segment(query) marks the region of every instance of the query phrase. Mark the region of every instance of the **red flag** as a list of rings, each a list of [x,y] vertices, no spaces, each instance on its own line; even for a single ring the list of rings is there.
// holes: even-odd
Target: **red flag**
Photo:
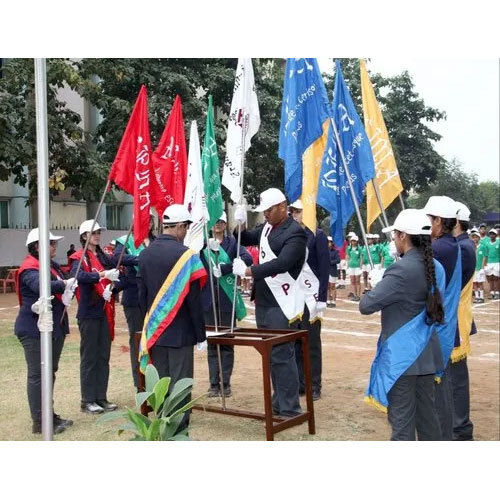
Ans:
[[[151,147],[147,103],[147,96],[146,87],[142,85],[131,115],[123,136],[109,175],[109,180],[114,181],[121,189],[134,196],[134,225],[133,230],[135,247],[138,247],[148,235],[149,227],[151,199],[150,189],[154,179],[150,179],[150,173],[152,177]]]
[[[160,217],[165,209],[172,204],[183,204],[187,177],[187,155],[182,110],[181,98],[177,95],[174,102],[169,118],[158,145],[153,154],[153,168],[156,181],[155,186],[155,194],[153,202]]]

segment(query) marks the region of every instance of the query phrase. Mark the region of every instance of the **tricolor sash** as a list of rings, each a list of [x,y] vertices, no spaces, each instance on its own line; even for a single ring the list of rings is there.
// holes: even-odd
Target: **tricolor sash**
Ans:
[[[99,273],[106,270],[95,254],[91,251],[87,251],[85,256],[82,261],[81,269],[85,272],[89,273],[94,272]],[[113,295],[109,302],[104,300],[104,311],[107,322],[111,340],[114,340],[115,320],[115,299]],[[112,282],[106,278],[102,278],[98,282],[94,284],[94,289],[98,295],[102,298],[106,286]],[[70,261],[79,261],[83,253],[83,249],[80,249],[72,254],[69,258]],[[78,286],[75,293],[78,303],[80,300],[80,289]],[[74,276],[77,280],[78,276]]]
[[[226,295],[229,299],[231,303],[233,301],[235,278],[234,274],[230,273],[230,274],[219,276],[218,282]],[[243,300],[239,291],[238,290],[236,296],[235,313],[237,320],[242,320],[247,314]],[[220,245],[218,255],[217,264],[231,264],[231,260],[224,249]],[[217,253],[211,250],[206,247],[203,251],[204,256],[209,266],[216,263],[215,255]]]
[[[166,278],[163,284],[160,288],[149,310],[146,315],[142,332],[139,359],[141,372],[144,373],[148,364],[151,363],[150,353],[151,349],[157,340],[174,319],[184,300],[190,289],[190,283],[200,278],[200,285],[203,286],[207,278],[207,274],[203,265],[198,255],[188,248],[180,257]]]
[[[289,321],[291,323],[296,320],[301,318],[303,314],[305,301],[305,294],[297,279],[296,280],[287,272],[276,275],[265,277],[265,281],[282,311]],[[273,227],[266,222],[261,234],[259,250],[259,264],[265,263],[277,258],[269,245],[268,236]]]
[[[460,345],[452,349],[451,360],[453,364],[467,357],[471,353],[470,340],[470,334],[473,322],[472,301],[473,277],[472,277],[462,290],[460,296],[457,314],[458,316],[458,328],[460,340]]]
[[[448,364],[451,354],[453,350],[457,325],[457,318],[458,308],[461,292],[462,269],[461,252],[461,248],[457,244],[457,258],[454,270],[451,278],[444,292],[443,299],[443,304],[445,315],[445,319],[444,324],[437,327],[437,332],[440,342],[443,358],[443,364],[445,368]],[[435,378],[439,383],[442,373],[437,373]]]
[[[418,358],[428,343],[433,332],[436,328],[436,324],[429,325],[425,322],[427,317],[426,306],[420,313],[392,334],[382,343],[379,338],[376,355],[371,367],[369,384],[364,397],[364,401],[387,413],[388,401],[388,393],[399,378]],[[443,266],[434,258],[436,284],[443,298],[445,290],[445,272]]]

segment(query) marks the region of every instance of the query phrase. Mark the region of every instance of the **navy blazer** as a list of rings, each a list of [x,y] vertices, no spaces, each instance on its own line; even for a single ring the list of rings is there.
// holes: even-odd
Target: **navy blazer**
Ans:
[[[335,247],[331,246],[333,247],[329,250],[330,268],[329,273],[330,271],[330,276],[334,277],[338,277],[339,275],[339,271],[337,266],[340,262],[341,261],[340,256],[338,251]]]
[[[318,302],[327,302],[327,297],[329,280],[330,268],[330,259],[327,236],[321,229],[317,229],[315,236],[310,229],[306,227],[305,230],[307,237],[308,259],[307,261],[311,269],[319,281]]]
[[[223,312],[232,312],[232,300],[226,294],[220,285],[218,280],[214,276],[213,278],[216,306]],[[224,237],[221,246],[227,254],[231,261],[233,261],[237,254],[237,239],[230,235]],[[207,283],[203,288],[201,294],[202,296],[203,310],[207,312],[212,310],[212,296],[210,283]],[[247,266],[251,266],[253,262],[252,258],[244,246],[240,245],[240,258],[244,261]],[[223,276],[232,273],[232,264],[221,264],[221,272]],[[208,275],[209,273],[208,264],[202,251],[200,254],[201,259]]]
[[[187,248],[170,235],[161,234],[139,255],[139,272],[137,280],[140,307],[145,315],[149,310],[157,294],[171,270]],[[156,341],[156,345],[168,347],[181,347],[193,345],[206,340],[205,325],[201,299],[200,280],[191,282],[189,291],[173,320]]]
[[[135,266],[138,266],[138,256],[131,256],[125,249],[121,263],[125,268],[124,274],[122,279],[123,287],[123,291],[121,300],[121,304],[125,307],[138,307],[139,305],[138,293],[136,277],[137,273]],[[116,242],[116,244],[112,259],[113,266],[117,265],[123,246],[120,242]]]
[[[20,274],[19,279],[19,291],[22,298],[22,304],[15,322],[14,330],[16,336],[21,337],[26,336],[39,337],[40,333],[37,324],[39,316],[31,311],[31,306],[39,299],[39,271],[35,269],[27,269]],[[53,327],[53,337],[61,337],[67,335],[69,331],[68,315],[66,313],[64,320],[61,325],[61,320],[65,306],[57,298],[52,299]],[[63,294],[65,287],[63,280],[57,280],[51,279],[51,294]],[[63,279],[64,276],[58,264],[52,261],[51,265]]]
[[[266,277],[287,272],[295,279],[300,275],[305,259],[307,237],[304,229],[289,215],[281,224],[272,228],[268,236],[269,245],[277,258],[262,264],[251,266],[254,282],[251,299],[255,299],[256,305],[267,307],[280,307],[265,281]],[[259,247],[261,234],[265,225],[263,224],[252,230],[245,230],[241,232],[241,244],[245,246],[255,245]]]
[[[423,256],[417,249],[412,249],[400,259],[387,268],[382,279],[373,290],[368,291],[361,299],[359,306],[360,313],[366,315],[381,310],[381,327],[380,342],[383,342],[401,327],[407,323],[421,312],[425,308],[428,291]],[[407,370],[403,375],[426,375],[436,373],[444,369],[439,339],[434,329],[428,343],[418,358]]]

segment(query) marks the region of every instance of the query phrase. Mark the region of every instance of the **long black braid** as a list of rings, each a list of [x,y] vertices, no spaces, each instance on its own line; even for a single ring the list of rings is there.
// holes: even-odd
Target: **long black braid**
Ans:
[[[416,249],[422,253],[424,261],[428,293],[426,301],[426,310],[427,314],[426,323],[430,325],[436,322],[443,325],[444,319],[444,310],[441,295],[437,287],[433,254],[431,243],[431,239],[429,235],[409,235],[411,243]]]

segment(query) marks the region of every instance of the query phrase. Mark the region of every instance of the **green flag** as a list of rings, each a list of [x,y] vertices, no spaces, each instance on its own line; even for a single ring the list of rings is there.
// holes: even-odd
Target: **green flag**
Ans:
[[[223,213],[223,203],[220,178],[219,163],[215,138],[213,112],[212,96],[209,96],[207,114],[205,135],[201,158],[201,164],[206,203],[209,216],[207,223],[208,229],[212,228]]]

